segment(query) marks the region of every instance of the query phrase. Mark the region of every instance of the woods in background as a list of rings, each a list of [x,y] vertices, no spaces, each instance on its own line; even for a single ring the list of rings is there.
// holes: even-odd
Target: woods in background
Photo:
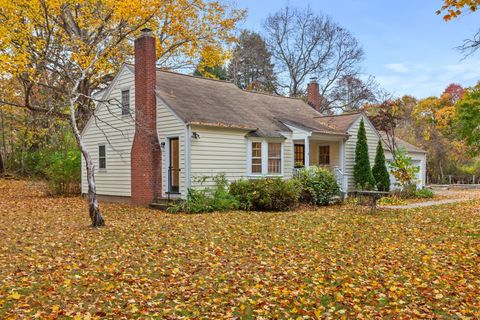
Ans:
[[[452,177],[454,182],[472,183],[474,176],[479,177],[480,173],[479,145],[480,137],[480,85],[465,89],[457,84],[450,84],[439,97],[434,96],[419,100],[411,96],[406,96],[396,99],[392,99],[379,104],[366,105],[365,110],[371,117],[376,127],[390,136],[386,143],[395,143],[391,140],[398,137],[427,151],[427,175],[430,183],[449,183]]]

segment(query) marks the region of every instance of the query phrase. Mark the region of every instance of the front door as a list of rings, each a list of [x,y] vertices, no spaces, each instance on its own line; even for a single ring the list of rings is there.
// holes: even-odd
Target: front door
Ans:
[[[169,138],[169,165],[168,170],[169,184],[168,189],[169,193],[179,193],[180,168],[179,167],[179,137]]]

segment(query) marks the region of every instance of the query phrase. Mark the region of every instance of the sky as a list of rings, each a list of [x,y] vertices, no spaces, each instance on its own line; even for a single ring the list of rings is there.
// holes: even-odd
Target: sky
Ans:
[[[298,0],[289,2],[281,0],[237,0],[238,7],[248,9],[248,17],[241,27],[261,32],[263,22],[268,15],[277,11],[287,4],[301,8],[309,5],[315,12],[322,12],[347,29],[358,39],[365,52],[365,59],[362,64],[363,73],[373,75],[382,87],[397,97],[407,94],[422,98],[441,94],[450,83],[458,83],[464,86],[475,85],[480,79],[480,52],[467,58],[456,48],[466,39],[474,35],[480,26],[480,13],[467,14],[456,20],[446,22],[434,12],[440,8],[443,1],[438,0]]]

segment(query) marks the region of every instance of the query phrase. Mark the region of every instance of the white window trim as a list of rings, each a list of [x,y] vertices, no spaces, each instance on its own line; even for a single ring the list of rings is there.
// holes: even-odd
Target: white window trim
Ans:
[[[103,173],[106,172],[107,172],[107,149],[106,144],[102,143],[101,143],[97,145],[98,159],[98,171]],[[102,145],[105,149],[105,168],[101,168],[100,165],[100,148]]]
[[[131,88],[129,87],[122,87],[124,88],[120,88],[120,113],[121,117],[130,117],[132,114],[132,99]],[[125,114],[123,114],[123,97],[122,95],[124,91],[128,91],[129,93],[129,113]]]
[[[285,160],[284,155],[284,141],[274,140],[251,139],[247,139],[247,177],[284,177],[284,164]],[[268,173],[268,142],[273,143],[281,143],[281,173]],[[252,143],[259,142],[262,144],[262,173],[252,173]]]

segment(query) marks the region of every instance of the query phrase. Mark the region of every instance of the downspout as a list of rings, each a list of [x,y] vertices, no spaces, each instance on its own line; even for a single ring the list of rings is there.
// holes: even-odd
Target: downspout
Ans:
[[[185,193],[185,197],[188,193],[188,191],[191,185],[191,128],[189,124],[187,124],[185,130],[185,189],[186,187]]]

